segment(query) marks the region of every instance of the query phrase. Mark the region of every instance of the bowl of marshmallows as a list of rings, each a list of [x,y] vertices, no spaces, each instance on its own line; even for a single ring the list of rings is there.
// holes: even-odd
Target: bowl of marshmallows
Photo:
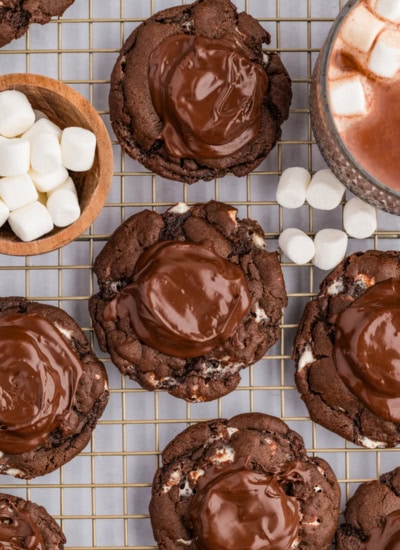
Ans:
[[[31,255],[49,252],[67,244],[84,233],[93,222],[104,205],[111,185],[113,169],[112,147],[108,132],[100,116],[90,103],[76,91],[61,82],[41,75],[27,74],[7,74],[0,76],[0,253],[14,255]]]

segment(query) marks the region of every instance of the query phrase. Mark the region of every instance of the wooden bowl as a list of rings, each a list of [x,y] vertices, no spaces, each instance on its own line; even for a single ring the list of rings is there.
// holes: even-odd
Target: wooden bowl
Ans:
[[[23,92],[29,100],[33,108],[41,111],[47,115],[49,119],[62,129],[69,126],[77,126],[91,130],[95,134],[97,139],[95,159],[92,167],[89,171],[80,173],[69,172],[77,188],[81,210],[81,214],[77,221],[69,226],[62,228],[54,228],[51,232],[36,240],[29,242],[24,242],[16,237],[7,223],[0,228],[0,253],[12,255],[32,255],[44,253],[57,249],[69,243],[82,234],[94,222],[104,205],[111,185],[113,170],[113,158],[111,141],[107,130],[100,116],[90,103],[76,91],[59,81],[41,75],[27,74],[8,74],[0,76],[0,90],[13,89]]]

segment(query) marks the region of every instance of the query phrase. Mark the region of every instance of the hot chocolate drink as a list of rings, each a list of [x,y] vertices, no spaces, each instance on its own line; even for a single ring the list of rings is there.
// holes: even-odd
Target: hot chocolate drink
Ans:
[[[312,85],[311,104],[313,127],[317,142],[326,161],[342,182],[356,194],[374,205],[394,213],[400,213],[400,158],[397,134],[400,123],[400,109],[396,108],[400,94],[400,2],[396,0],[350,0],[340,14],[329,34],[315,67]]]

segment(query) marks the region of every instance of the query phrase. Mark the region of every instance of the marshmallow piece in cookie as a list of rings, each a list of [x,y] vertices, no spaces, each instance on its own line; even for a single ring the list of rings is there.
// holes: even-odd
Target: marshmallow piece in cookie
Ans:
[[[81,213],[78,198],[76,193],[63,187],[62,189],[55,189],[49,196],[46,205],[54,224],[58,227],[64,227],[69,225],[78,219]]]
[[[37,200],[38,196],[37,191],[29,174],[24,174],[17,176],[11,176],[0,178],[0,196],[6,204],[10,211],[21,208],[23,206]]]
[[[63,130],[61,138],[62,161],[64,166],[70,170],[79,172],[88,170],[92,167],[94,160],[96,148],[96,137],[94,133],[86,129],[78,127],[68,127]]]
[[[378,76],[384,78],[393,78],[400,69],[400,32],[388,30],[381,33],[377,39],[371,52],[368,63],[368,69]]]
[[[315,253],[315,246],[312,239],[305,233],[301,230],[296,228],[287,228],[279,235],[279,245],[283,253],[292,261],[297,264],[304,264],[310,261],[313,257]]]
[[[7,139],[5,138],[0,141],[0,176],[14,176],[21,175],[28,172],[30,164],[30,143],[26,139],[14,138]]]
[[[69,176],[68,171],[62,166],[57,171],[44,174],[31,170],[29,173],[38,191],[43,192],[49,192],[57,187],[63,183]]]
[[[329,169],[323,169],[316,172],[313,176],[306,192],[306,198],[309,205],[316,209],[325,210],[331,210],[337,207],[340,203],[345,192],[345,188],[343,185]]]
[[[35,114],[29,101],[24,94],[16,90],[5,90],[0,93],[0,134],[9,138],[15,137],[23,133],[31,127],[35,121]]]
[[[284,170],[281,175],[278,184],[276,192],[276,200],[280,206],[288,208],[298,208],[304,204],[306,196],[306,190],[311,180],[311,176],[308,170],[301,167],[291,167]]]
[[[346,254],[348,239],[347,234],[343,231],[335,229],[322,229],[316,233],[314,240],[315,252],[312,262],[315,266],[323,270],[331,270],[342,261]]]
[[[60,144],[56,135],[52,132],[39,132],[33,135],[30,140],[31,146],[31,166],[34,171],[39,173],[46,174],[59,170],[62,165],[62,158]]]
[[[360,239],[366,238],[372,235],[377,228],[377,213],[375,207],[363,201],[359,197],[354,197],[347,201],[343,210],[343,225],[346,232],[352,237]]]
[[[28,242],[36,239],[47,233],[53,229],[53,223],[50,215],[46,207],[40,201],[35,201],[10,213],[8,220],[12,230],[22,241]]]

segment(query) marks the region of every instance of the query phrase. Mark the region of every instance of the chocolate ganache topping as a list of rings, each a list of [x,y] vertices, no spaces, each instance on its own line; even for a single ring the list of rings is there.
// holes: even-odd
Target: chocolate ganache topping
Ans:
[[[10,454],[20,454],[35,448],[44,442],[52,431],[57,428],[68,434],[68,421],[77,385],[82,372],[82,365],[78,356],[70,347],[61,332],[47,320],[36,314],[10,314],[0,316],[0,354],[1,358],[0,381],[0,450]]]
[[[149,75],[150,89],[154,107],[161,120],[163,125],[160,137],[164,140],[164,146],[170,156],[178,158],[195,158],[208,159],[225,157],[234,153],[256,137],[260,127],[263,100],[267,87],[267,77],[264,69],[249,58],[237,44],[227,39],[214,40],[207,38],[183,34],[166,38],[150,55]]]
[[[28,514],[16,508],[14,504],[8,500],[3,500],[0,504],[0,548],[9,548],[15,550],[45,550],[45,546],[41,535],[35,524],[31,519]]]
[[[297,536],[300,519],[299,504],[295,498],[286,494],[279,478],[245,469],[234,469],[225,467],[211,477],[207,474],[199,479],[197,490],[190,507],[190,514],[196,538],[196,547],[200,550],[235,550],[239,549],[254,550],[285,550],[290,549]]]
[[[342,312],[330,319],[335,325],[334,359],[339,375],[350,390],[372,411],[382,418],[395,422],[400,422],[400,281],[395,279],[388,279],[371,287]]]
[[[400,510],[396,510],[388,515],[382,525],[373,528],[370,533],[368,540],[360,545],[360,550],[398,550],[400,547]]]
[[[250,301],[246,279],[240,267],[221,257],[204,243],[196,243],[169,241],[164,241],[153,245],[143,252],[136,265],[132,283],[124,287],[121,291],[107,306],[104,312],[105,318],[113,319],[129,316],[131,324],[138,338],[153,348],[171,356],[185,358],[203,355],[228,339],[234,332],[249,309]]]

